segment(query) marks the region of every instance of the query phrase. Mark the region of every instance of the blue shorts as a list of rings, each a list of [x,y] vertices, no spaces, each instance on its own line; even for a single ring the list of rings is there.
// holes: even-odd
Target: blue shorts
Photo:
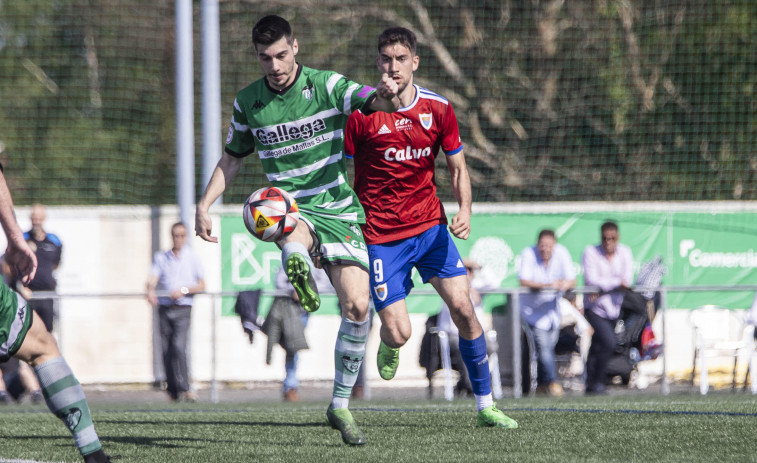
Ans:
[[[395,302],[406,298],[413,286],[411,277],[412,267],[417,268],[424,284],[433,277],[448,278],[467,274],[459,253],[445,225],[440,224],[417,236],[382,244],[368,245],[368,251],[370,262],[370,272],[371,292],[376,312]]]

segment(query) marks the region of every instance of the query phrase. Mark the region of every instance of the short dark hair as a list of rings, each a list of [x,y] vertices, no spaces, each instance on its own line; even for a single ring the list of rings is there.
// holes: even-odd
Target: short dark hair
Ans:
[[[414,56],[416,53],[417,40],[415,34],[409,29],[401,27],[392,27],[383,31],[378,38],[378,48],[379,54],[385,46],[397,43],[403,45],[409,49]]]
[[[171,231],[172,235],[174,231],[176,228],[182,227],[188,230],[188,228],[185,223],[184,223],[180,221],[175,223],[171,226]]]
[[[293,42],[293,32],[290,23],[283,18],[277,15],[269,15],[258,20],[252,29],[252,44],[257,48],[257,44],[264,45],[269,45],[279,40],[283,37],[286,37],[287,43],[291,45]]]
[[[612,221],[607,221],[601,225],[601,232],[604,232],[610,230],[618,231],[618,226],[616,222]]]
[[[549,229],[542,229],[539,234],[537,241],[542,239],[544,237],[550,237],[556,240],[555,232],[553,230]]]

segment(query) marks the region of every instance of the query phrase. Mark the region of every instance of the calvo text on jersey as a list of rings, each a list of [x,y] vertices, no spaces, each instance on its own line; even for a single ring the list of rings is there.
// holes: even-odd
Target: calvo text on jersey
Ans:
[[[258,129],[254,131],[254,134],[261,144],[266,145],[271,145],[299,139],[309,139],[316,133],[326,129],[326,125],[323,119],[317,119],[300,125],[294,124],[281,124],[269,129]]]
[[[398,149],[393,147],[389,148],[384,152],[384,156],[387,161],[404,161],[422,158],[423,157],[427,157],[431,155],[431,148],[427,147],[420,149],[412,149],[409,145],[402,149]]]

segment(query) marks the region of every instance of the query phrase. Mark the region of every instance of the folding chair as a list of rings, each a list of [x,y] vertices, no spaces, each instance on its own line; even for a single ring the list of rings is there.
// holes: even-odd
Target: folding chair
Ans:
[[[746,388],[751,376],[750,390],[752,394],[757,394],[757,380],[754,379],[752,372],[757,371],[757,356],[753,354],[755,354],[754,349],[757,349],[757,345],[755,345],[751,352],[752,352],[749,358],[747,368],[745,375],[743,384],[742,391],[746,389]],[[747,325],[751,328],[753,335],[753,343],[755,342],[754,339],[755,334],[754,333],[755,325]]]
[[[732,388],[735,389],[736,381],[736,371],[739,355],[747,352],[751,365],[754,352],[754,327],[750,325],[745,325],[743,317],[738,313],[729,309],[713,305],[705,305],[690,311],[689,319],[693,329],[694,357],[692,370],[691,385],[694,386],[695,372],[698,365],[700,372],[700,394],[705,395],[709,390],[708,375],[708,359],[723,357],[733,357]]]

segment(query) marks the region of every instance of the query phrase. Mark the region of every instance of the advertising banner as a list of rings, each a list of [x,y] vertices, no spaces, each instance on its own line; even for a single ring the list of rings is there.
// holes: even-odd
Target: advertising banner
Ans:
[[[569,250],[578,274],[577,286],[582,286],[581,257],[585,247],[599,244],[601,224],[611,219],[619,225],[620,241],[631,248],[637,271],[642,263],[660,256],[666,268],[663,285],[743,285],[755,283],[754,271],[757,266],[757,254],[754,250],[754,237],[757,230],[757,214],[750,212],[632,211],[564,212],[498,212],[474,213],[471,234],[468,240],[455,240],[462,256],[473,259],[482,266],[476,277],[485,286],[500,288],[514,288],[518,286],[517,271],[522,250],[535,244],[539,231],[546,228],[554,230],[558,239]],[[280,252],[275,245],[254,239],[246,230],[240,216],[225,215],[221,217],[222,274],[224,291],[236,291],[247,289],[274,289],[273,278],[280,264]],[[733,308],[749,307],[755,295],[739,292],[670,292],[667,305],[671,308],[691,308],[706,304],[716,304]],[[411,294],[407,301],[409,312],[433,314],[439,311],[442,301],[438,295],[415,295]],[[315,314],[338,313],[335,296],[325,296],[322,308]],[[484,298],[488,309],[504,304],[506,296],[493,294]],[[413,277],[415,289],[432,290],[432,286],[422,283],[416,271]],[[224,314],[233,314],[233,297],[224,303]],[[264,300],[262,304],[264,312],[267,305]]]

